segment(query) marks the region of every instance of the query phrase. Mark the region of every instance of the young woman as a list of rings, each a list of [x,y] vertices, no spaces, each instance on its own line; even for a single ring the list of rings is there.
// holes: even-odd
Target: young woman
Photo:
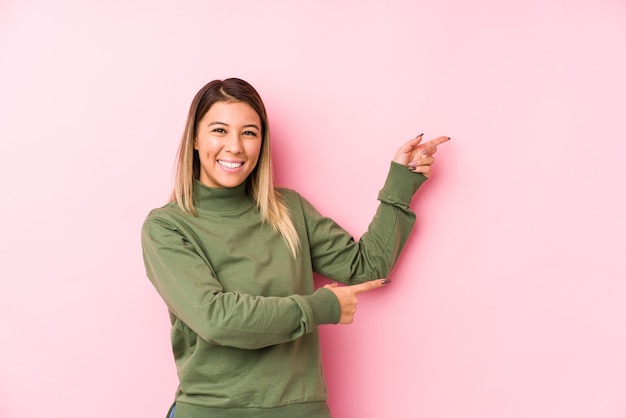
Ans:
[[[274,188],[270,144],[270,131],[265,107],[256,90],[244,80],[232,79],[211,81],[199,91],[192,102],[179,150],[175,186],[169,203],[149,214],[142,228],[142,248],[147,274],[168,307],[172,326],[172,346],[180,383],[169,416],[186,418],[225,417],[311,418],[330,417],[320,355],[318,325],[351,323],[356,307],[358,293],[383,286],[411,231],[416,217],[409,207],[412,196],[429,175],[437,147],[450,138],[443,137],[421,144],[421,135],[405,144],[396,152],[386,181],[378,197],[380,205],[367,231],[358,242],[332,220],[319,214],[310,203],[294,191]],[[328,285],[314,290],[313,271],[349,286]]]

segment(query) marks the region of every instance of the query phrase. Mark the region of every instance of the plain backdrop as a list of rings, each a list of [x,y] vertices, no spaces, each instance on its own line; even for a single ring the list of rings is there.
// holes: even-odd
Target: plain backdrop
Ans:
[[[354,325],[322,327],[323,355],[331,408],[335,418],[626,418],[626,177],[624,121],[626,105],[626,3],[622,0],[525,0],[165,1],[1,0],[0,5],[0,319],[0,416],[8,418],[164,417],[178,384],[171,354],[167,310],[145,276],[138,234],[148,210],[163,204],[170,193],[175,154],[192,97],[209,80],[236,76],[253,83],[265,100],[272,123],[277,182],[298,191],[357,237],[368,227],[391,158],[401,143],[424,131],[426,139],[445,134],[453,139],[439,148],[433,176],[412,201],[419,220],[388,287],[362,296]]]

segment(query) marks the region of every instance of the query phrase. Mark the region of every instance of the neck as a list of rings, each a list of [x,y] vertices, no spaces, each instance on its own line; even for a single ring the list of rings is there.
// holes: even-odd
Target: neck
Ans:
[[[229,212],[238,210],[249,207],[254,202],[252,198],[247,192],[245,182],[238,186],[231,188],[218,188],[206,186],[196,179],[194,194],[194,205],[197,210],[215,212]]]

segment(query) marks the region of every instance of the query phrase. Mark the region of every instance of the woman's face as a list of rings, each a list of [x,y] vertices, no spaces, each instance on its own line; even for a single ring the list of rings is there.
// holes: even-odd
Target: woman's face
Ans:
[[[230,188],[238,186],[243,183],[253,170],[258,161],[262,142],[261,121],[259,116],[251,106],[244,102],[216,102],[211,106],[198,125],[194,148],[198,152],[200,163],[200,182],[207,186],[218,188]]]

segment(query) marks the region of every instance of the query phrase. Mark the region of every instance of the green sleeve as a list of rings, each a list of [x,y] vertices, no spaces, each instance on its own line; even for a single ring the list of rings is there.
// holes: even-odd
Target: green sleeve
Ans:
[[[339,322],[339,307],[335,295],[327,289],[320,289],[311,295],[295,295],[287,297],[265,297],[248,295],[237,292],[224,292],[211,267],[194,249],[173,224],[154,216],[149,216],[142,227],[142,244],[144,261],[147,274],[173,315],[183,322],[204,340],[213,344],[248,349],[256,349],[294,340],[311,331],[318,325]]]
[[[346,231],[329,218],[321,216],[309,203],[303,200],[302,204],[307,226],[308,239],[310,243],[312,263],[315,271],[329,278],[348,284],[354,284],[386,277],[393,268],[406,242],[415,222],[415,215],[409,207],[413,195],[426,179],[422,174],[410,172],[405,166],[392,162],[385,184],[378,196],[380,203],[376,213],[371,222],[366,233],[357,241]]]

